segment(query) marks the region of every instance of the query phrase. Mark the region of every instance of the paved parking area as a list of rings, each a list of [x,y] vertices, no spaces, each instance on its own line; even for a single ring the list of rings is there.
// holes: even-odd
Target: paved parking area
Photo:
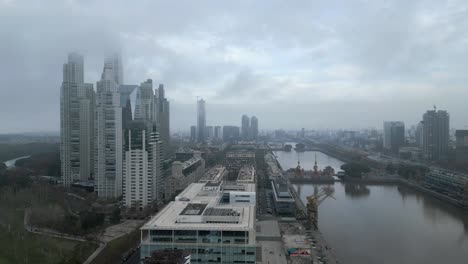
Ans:
[[[261,261],[260,261],[256,263],[271,264],[283,264],[287,263],[286,257],[284,251],[282,244],[282,242],[278,241],[257,241],[257,246],[261,248]]]

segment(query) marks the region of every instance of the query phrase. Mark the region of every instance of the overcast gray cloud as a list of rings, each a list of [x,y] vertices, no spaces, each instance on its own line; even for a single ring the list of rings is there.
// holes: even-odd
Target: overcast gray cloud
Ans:
[[[28,1],[0,0],[0,132],[37,131],[59,130],[59,93],[62,66],[69,51],[77,51],[85,55],[86,81],[95,84],[100,74],[105,53],[120,51],[124,57],[125,83],[139,83],[148,78],[165,84],[172,108],[171,115],[173,130],[187,130],[195,121],[195,101],[198,96],[206,98],[208,123],[214,125],[239,124],[241,114],[258,115],[262,128],[347,128],[380,127],[383,120],[403,120],[410,125],[420,120],[423,112],[434,104],[450,112],[452,127],[466,128],[468,107],[468,2],[464,1],[271,1],[86,1],[32,0]]]

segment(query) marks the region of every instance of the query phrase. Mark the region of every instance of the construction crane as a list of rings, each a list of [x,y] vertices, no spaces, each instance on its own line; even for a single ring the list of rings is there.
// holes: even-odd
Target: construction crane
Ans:
[[[318,208],[323,201],[330,197],[334,199],[336,198],[333,196],[334,190],[334,188],[330,186],[326,186],[319,189],[317,186],[314,186],[314,194],[310,196],[307,196],[307,228],[317,230],[318,228]]]

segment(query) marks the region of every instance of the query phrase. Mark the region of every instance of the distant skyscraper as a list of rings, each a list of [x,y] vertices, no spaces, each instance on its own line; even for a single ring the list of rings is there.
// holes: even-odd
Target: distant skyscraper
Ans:
[[[162,161],[161,142],[156,127],[156,122],[149,120],[136,120],[130,122],[125,130],[124,143],[123,190],[123,198],[125,206],[139,209],[143,209],[157,199],[161,200],[164,189],[162,174]]]
[[[68,62],[63,65],[63,81],[61,87],[60,99],[61,129],[61,146],[60,144],[61,170],[62,178],[64,186],[68,187],[75,181],[82,180],[86,180],[92,175],[93,167],[94,113],[94,105],[95,95],[92,84],[84,83],[84,60],[81,55],[71,52],[68,56]]]
[[[222,133],[221,126],[215,126],[214,131],[214,138],[217,139],[222,139]]]
[[[139,87],[138,85],[119,85],[120,100],[120,104],[122,108],[122,124],[123,128],[126,128],[129,123],[134,119],[135,108],[136,104],[136,100]]]
[[[101,80],[97,82],[96,104],[95,143],[95,165],[96,189],[99,197],[110,198],[116,198],[122,195],[122,163],[123,159],[122,116],[121,97],[118,89],[119,83],[115,82],[123,79],[121,70],[120,63],[115,59],[119,56],[114,56],[112,60],[108,58],[105,62]]]
[[[190,141],[192,142],[196,142],[197,138],[196,131],[196,126],[191,126],[190,129]]]
[[[169,158],[170,154],[169,148],[170,144],[170,106],[169,102],[165,96],[164,84],[160,84],[155,95],[155,113],[156,121],[158,125],[158,129],[162,143],[162,147],[165,160]]]
[[[251,119],[250,129],[251,131],[251,138],[255,141],[257,141],[258,137],[258,120],[256,116],[252,116]]]
[[[207,139],[213,139],[214,135],[214,130],[213,126],[206,126],[205,132],[206,132],[205,134]]]
[[[123,70],[121,58],[120,54],[116,53],[106,57],[104,63],[104,68],[111,69],[112,69],[113,73],[113,78],[114,82],[118,85],[123,85]]]
[[[397,121],[386,121],[388,122],[384,122],[384,140],[383,144],[384,148],[391,151],[395,153],[398,153],[399,148],[404,145],[405,139],[405,127],[403,122]]]
[[[231,142],[239,140],[240,136],[240,131],[239,127],[235,126],[223,126],[223,141],[227,142]]]
[[[423,123],[421,122],[419,122],[416,127],[415,136],[415,143],[416,143],[418,147],[423,148]]]
[[[460,164],[467,164],[468,162],[468,130],[456,130],[455,134],[456,140],[456,147],[455,154],[456,162]]]
[[[447,158],[449,142],[449,115],[447,111],[437,110],[434,106],[434,110],[430,110],[426,112],[423,116],[423,150],[426,158],[430,160],[438,160]]]
[[[249,140],[250,138],[250,120],[248,116],[247,115],[243,115],[242,117],[241,124],[241,134],[242,140]]]
[[[155,105],[154,100],[155,100],[154,96],[152,80],[148,78],[148,80],[140,84],[139,88],[136,95],[136,104],[134,110],[134,119],[139,120],[155,120],[154,113],[154,109]]]
[[[197,141],[201,143],[205,142],[206,138],[205,129],[206,131],[206,115],[205,104],[205,100],[201,99],[197,101]]]

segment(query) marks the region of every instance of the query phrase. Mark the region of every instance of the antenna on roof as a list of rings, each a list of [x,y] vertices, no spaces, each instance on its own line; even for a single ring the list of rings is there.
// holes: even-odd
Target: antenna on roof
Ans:
[[[438,110],[437,109],[436,105],[434,103],[434,107],[433,105],[434,108],[434,111]]]

